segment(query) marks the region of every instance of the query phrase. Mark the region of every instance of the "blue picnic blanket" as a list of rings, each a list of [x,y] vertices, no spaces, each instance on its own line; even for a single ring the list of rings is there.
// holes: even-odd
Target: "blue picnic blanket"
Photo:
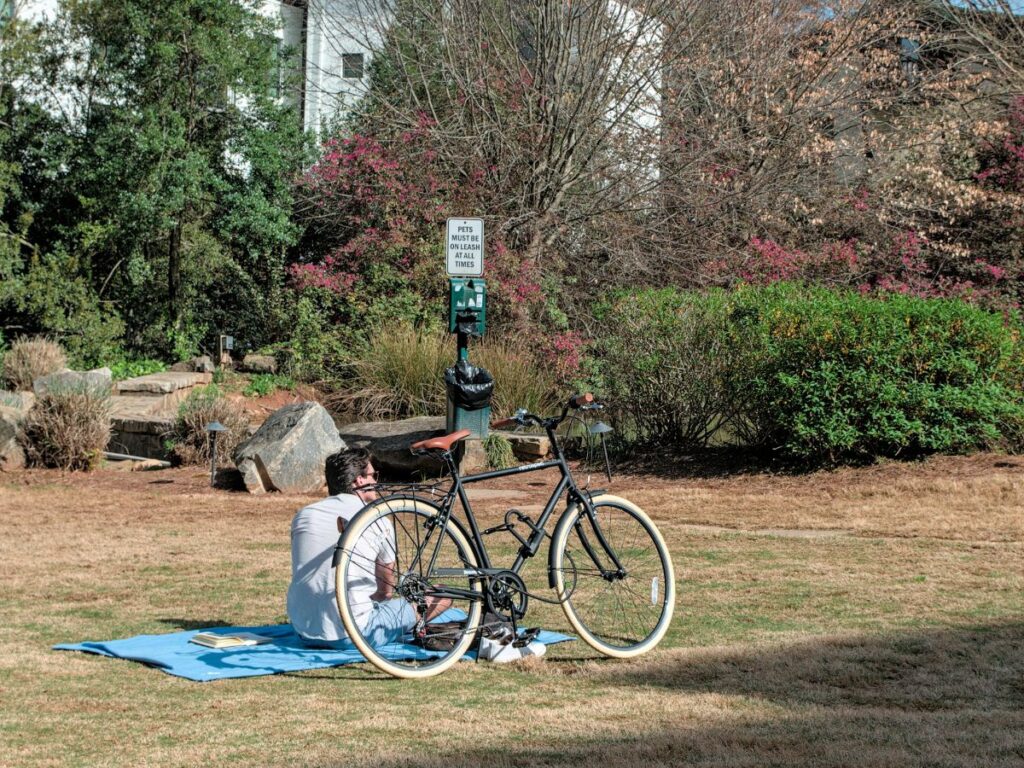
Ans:
[[[341,650],[313,648],[303,643],[290,624],[250,627],[221,627],[156,635],[144,635],[118,640],[54,645],[53,649],[79,651],[135,661],[156,667],[166,673],[199,682],[224,679],[248,677],[338,666],[366,661],[357,650]],[[230,635],[239,632],[250,632],[274,638],[271,642],[259,645],[213,649],[188,642],[199,631]],[[404,659],[426,659],[440,654],[409,644],[394,644],[385,648],[389,655],[400,653]],[[572,640],[571,636],[543,630],[537,639],[547,645]],[[466,655],[465,659],[475,659],[475,652]]]

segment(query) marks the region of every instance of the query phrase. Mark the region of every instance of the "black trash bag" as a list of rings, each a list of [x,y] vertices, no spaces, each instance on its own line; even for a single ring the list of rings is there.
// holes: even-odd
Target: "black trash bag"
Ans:
[[[494,380],[492,375],[484,368],[471,365],[467,360],[461,360],[454,366],[445,370],[445,380],[449,398],[457,407],[470,411],[479,410],[490,405],[494,387]]]

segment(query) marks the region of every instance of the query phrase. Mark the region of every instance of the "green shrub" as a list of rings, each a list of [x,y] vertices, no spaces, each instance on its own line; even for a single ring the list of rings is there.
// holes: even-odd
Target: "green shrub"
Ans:
[[[111,430],[109,393],[102,389],[83,387],[55,389],[39,397],[23,421],[19,438],[24,448],[29,462],[37,465],[73,471],[93,469],[98,465],[110,439]]]
[[[725,323],[727,295],[721,292],[703,294],[678,292],[672,289],[620,292],[595,309],[599,325],[609,330],[593,344],[599,362],[598,373],[602,381],[601,394],[612,407],[612,417],[617,423],[616,440],[642,445],[668,445],[685,450],[706,446],[713,436],[735,416],[728,375],[740,367],[748,346],[743,339],[729,336]]]
[[[3,378],[8,385],[17,390],[31,390],[34,380],[39,377],[48,375],[64,369],[67,363],[65,352],[60,345],[45,338],[20,337],[12,345],[3,358]]]
[[[289,373],[298,381],[323,383],[329,383],[337,379],[339,371],[344,369],[349,356],[343,340],[335,333],[327,313],[321,310],[311,298],[303,297],[297,302],[293,330],[287,356]]]
[[[1024,427],[1024,347],[1020,322],[954,300],[913,298],[896,294],[882,298],[782,283],[764,287],[744,286],[732,293],[682,294],[669,290],[619,294],[597,312],[609,332],[598,344],[601,374],[621,422],[617,439],[686,449],[707,445],[719,427],[746,444],[760,445],[811,462],[1020,446]]]
[[[121,358],[109,364],[113,380],[119,381],[138,377],[167,370],[167,365],[161,361],[153,359],[135,359]]]
[[[243,394],[247,397],[264,397],[274,392],[278,389],[292,390],[295,386],[295,382],[290,377],[280,374],[261,373],[253,375],[244,389]]]
[[[742,376],[734,376],[729,386],[762,441],[797,457],[831,461],[846,457],[896,456],[938,452],[953,453],[998,447],[1018,447],[1024,418],[1024,395],[1021,388],[1024,357],[1020,322],[954,300],[916,298],[895,294],[880,298],[779,283],[765,288],[742,288],[730,298],[729,332],[749,345]]]
[[[211,385],[193,390],[179,406],[174,431],[170,437],[172,457],[181,464],[199,464],[211,462],[212,441],[205,427],[216,420],[228,429],[219,433],[217,439],[218,464],[229,464],[233,451],[248,435],[248,419],[243,409],[237,404],[225,398],[217,385]]]
[[[484,447],[489,467],[493,469],[503,469],[511,467],[515,465],[516,461],[511,442],[507,438],[502,435],[496,434],[491,434],[484,440]]]

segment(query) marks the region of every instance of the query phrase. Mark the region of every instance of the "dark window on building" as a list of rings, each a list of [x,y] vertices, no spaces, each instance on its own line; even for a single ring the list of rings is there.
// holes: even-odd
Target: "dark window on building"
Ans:
[[[349,53],[342,55],[342,76],[346,79],[362,79],[364,71],[364,54],[360,53]]]

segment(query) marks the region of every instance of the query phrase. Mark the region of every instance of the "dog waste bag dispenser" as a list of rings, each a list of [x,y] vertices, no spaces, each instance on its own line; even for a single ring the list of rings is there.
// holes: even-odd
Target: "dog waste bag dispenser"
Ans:
[[[449,331],[459,335],[459,359],[467,358],[467,340],[462,338],[472,336],[479,337],[484,334],[486,325],[486,284],[482,278],[450,278],[450,298]]]
[[[457,335],[458,354],[456,365],[446,370],[445,381],[448,395],[447,422],[446,426],[449,431],[468,429],[477,437],[482,439],[486,437],[490,416],[490,403],[494,385],[493,377],[487,370],[470,364],[468,358],[468,338],[482,336],[486,328],[486,282],[479,277],[467,278],[452,277],[450,283],[449,331]]]

